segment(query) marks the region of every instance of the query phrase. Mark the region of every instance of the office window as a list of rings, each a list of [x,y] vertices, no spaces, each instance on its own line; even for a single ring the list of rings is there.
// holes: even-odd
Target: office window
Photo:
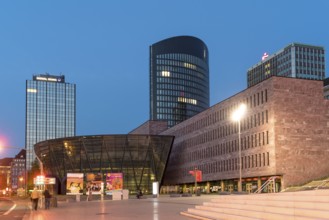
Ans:
[[[263,152],[263,166],[267,165],[266,164],[265,152],[264,154]]]
[[[254,166],[254,155],[252,155],[252,169]]]
[[[267,166],[270,166],[270,162],[269,159],[270,161],[269,156],[269,152],[267,152]]]

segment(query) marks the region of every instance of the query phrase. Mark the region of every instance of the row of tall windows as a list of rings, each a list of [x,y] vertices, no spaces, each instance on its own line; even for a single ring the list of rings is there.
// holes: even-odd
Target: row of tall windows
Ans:
[[[180,144],[179,148],[182,149],[186,149],[191,147],[209,142],[230,136],[237,133],[238,131],[238,126],[235,122],[235,124],[232,123],[230,124],[223,125],[204,133],[195,136],[186,140]],[[241,131],[242,131],[260,126],[268,123],[268,111],[266,110],[244,118],[241,122]],[[263,132],[262,137],[266,135],[268,136],[269,135]],[[263,140],[265,140],[264,137]],[[253,143],[253,141],[250,142]],[[261,134],[260,132],[259,135]]]
[[[275,58],[277,61],[277,73],[273,74],[276,75],[280,76],[291,77],[292,75],[292,54],[291,47],[287,48],[285,48],[283,52],[279,53]]]
[[[167,54],[160,54],[156,56],[157,61],[159,59],[175,60],[179,60],[185,62],[192,63],[203,68],[203,69],[207,69],[208,68],[207,65],[204,60],[203,60],[198,57],[187,54],[175,53],[171,53]]]
[[[236,139],[234,140],[228,141],[216,144],[212,146],[190,152],[185,154],[178,153],[184,150],[188,150],[189,146],[184,143],[180,143],[176,145],[173,151],[173,155],[175,155],[175,158],[172,158],[176,165],[194,162],[198,160],[210,158],[214,158],[218,156],[227,155],[234,152],[238,152],[238,140]],[[252,134],[241,137],[241,151],[247,150],[252,148],[264,146],[269,144],[269,131],[265,131]]]
[[[324,50],[321,48],[314,48],[306,47],[296,46],[295,48],[297,53],[298,52],[304,54],[310,54],[312,56],[318,56],[323,57],[324,55]]]
[[[177,177],[185,177],[190,176],[189,171],[197,169],[202,171],[203,174],[213,174],[217,173],[235,171],[239,170],[239,163],[238,158],[231,158],[229,159],[216,161],[197,165],[198,166],[191,166],[182,169],[182,172],[178,172],[174,169],[169,171],[169,175],[175,175],[175,173]],[[242,170],[246,170],[248,169],[266,167],[270,166],[270,153],[268,152],[264,152],[260,153],[243,156],[241,158],[241,165]]]
[[[178,137],[184,136],[189,134],[192,132],[203,129],[220,121],[230,120],[231,115],[233,111],[237,108],[239,103],[234,104],[229,107],[222,108],[186,126],[175,131],[175,136]],[[255,108],[268,102],[268,93],[267,89],[258,92],[253,94],[247,97],[242,101],[247,104],[248,108],[247,113],[251,111],[252,108]],[[241,121],[243,128],[248,128],[249,123],[249,128],[254,127],[258,124],[264,124],[264,119],[268,123],[268,110],[258,113],[251,116],[244,117],[246,118]],[[251,120],[252,121],[256,122],[256,124],[252,124]]]
[[[177,161],[182,164],[192,162],[197,160],[209,158],[213,158],[219,156],[226,155],[234,152],[238,152],[238,140],[236,139],[234,140],[225,142],[214,145],[210,147],[202,148],[204,149],[199,149],[184,155],[178,154],[176,155],[180,158]],[[263,131],[265,132],[261,132],[253,134],[248,135],[241,138],[241,149],[242,151],[247,150],[251,148],[257,147],[264,146],[269,144],[269,132],[267,131]]]
[[[323,79],[325,75],[324,71],[325,67],[325,62],[323,52],[324,54],[323,50],[312,48],[306,48],[296,47],[296,52],[295,56],[296,60],[295,62],[296,70],[297,77],[301,78],[318,79]]]

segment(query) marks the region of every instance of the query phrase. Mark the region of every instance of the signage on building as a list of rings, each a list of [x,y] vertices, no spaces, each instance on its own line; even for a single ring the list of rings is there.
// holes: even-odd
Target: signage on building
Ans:
[[[55,76],[49,75],[45,74],[47,75],[40,75],[32,77],[35,79],[33,80],[42,81],[57,82],[64,82],[64,76]]]
[[[43,176],[37,176],[37,177],[32,180],[34,180],[34,184],[37,185],[41,185],[45,184],[45,177]]]
[[[44,180],[44,184],[50,185],[55,184],[56,184],[56,179],[54,178],[45,177]]]
[[[202,171],[200,170],[191,170],[193,171],[189,171],[189,174],[193,175],[195,178],[197,182],[201,182],[202,180]]]
[[[56,179],[54,178],[47,177],[41,176],[37,176],[37,177],[32,180],[34,180],[34,184],[37,185],[42,185],[46,184],[49,185],[54,184],[56,183]]]
[[[266,59],[266,57],[267,59],[269,55],[265,52],[262,57],[262,61]]]
[[[55,78],[47,77],[38,77],[40,76],[36,77],[37,80],[44,81],[52,81],[54,82],[59,81]]]

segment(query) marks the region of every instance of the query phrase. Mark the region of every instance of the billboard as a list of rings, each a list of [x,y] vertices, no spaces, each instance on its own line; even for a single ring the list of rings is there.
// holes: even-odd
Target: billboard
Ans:
[[[122,190],[123,188],[123,173],[107,173],[106,176],[106,193],[108,194],[110,191],[115,190]]]
[[[83,177],[84,177],[83,173],[67,173],[67,177],[66,192],[67,195],[82,195],[83,193]]]
[[[92,194],[102,194],[103,189],[102,184],[102,174],[100,173],[95,174],[93,173],[87,173],[87,184],[86,188],[91,190]]]

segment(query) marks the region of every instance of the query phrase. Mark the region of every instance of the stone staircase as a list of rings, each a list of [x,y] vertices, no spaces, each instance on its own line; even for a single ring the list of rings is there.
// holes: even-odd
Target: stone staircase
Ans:
[[[282,193],[260,194],[255,194],[239,195],[235,194],[229,195],[217,195],[219,197],[208,202],[204,202],[203,205],[198,205],[194,208],[190,208],[186,211],[180,213],[182,215],[197,219],[210,220],[216,219],[220,220],[224,219],[241,220],[269,219],[278,220],[284,219],[285,220],[316,220],[329,219],[329,190],[309,190],[311,191],[288,192]]]

